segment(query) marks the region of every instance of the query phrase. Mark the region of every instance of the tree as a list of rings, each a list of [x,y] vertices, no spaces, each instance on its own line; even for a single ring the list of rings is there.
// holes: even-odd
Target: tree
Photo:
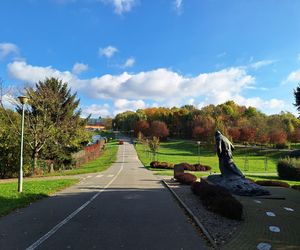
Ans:
[[[285,131],[283,130],[275,130],[271,131],[269,135],[270,139],[270,143],[275,145],[278,144],[285,144],[287,141],[287,135]]]
[[[153,156],[153,160],[156,160],[156,154],[158,150],[160,145],[160,141],[159,138],[154,136],[152,139],[147,140],[148,146]]]
[[[151,123],[150,130],[150,134],[152,137],[163,138],[167,137],[169,135],[169,131],[165,123],[160,121],[154,121]]]
[[[81,143],[87,139],[84,127],[86,125],[88,118],[84,120],[80,118],[81,111],[78,109],[79,99],[76,99],[76,93],[71,95],[71,89],[68,88],[68,84],[64,83],[60,80],[55,78],[48,78],[44,81],[39,81],[34,88],[31,87],[26,89],[26,94],[29,98],[25,117],[27,124],[26,138],[32,150],[33,168],[37,167],[39,155],[43,155],[46,159],[56,160],[60,163],[65,160],[70,161],[71,153],[77,150],[81,147]],[[48,149],[42,152],[43,148]],[[17,109],[20,111],[20,107]]]
[[[299,85],[294,91],[295,101],[294,105],[296,106],[299,113],[300,113],[300,83]]]
[[[134,131],[136,137],[139,133],[139,132],[142,133],[143,136],[148,136],[149,134],[150,125],[149,124],[146,120],[140,120],[142,121],[138,121],[135,126]]]

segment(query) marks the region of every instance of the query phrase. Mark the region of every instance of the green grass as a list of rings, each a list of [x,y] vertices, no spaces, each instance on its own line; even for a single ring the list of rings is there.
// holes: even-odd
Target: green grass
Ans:
[[[276,166],[278,159],[285,157],[286,153],[278,150],[263,150],[259,148],[237,148],[234,152],[234,160],[237,165],[247,177],[257,180],[280,180],[277,175]],[[191,141],[178,140],[174,141],[162,142],[161,143],[157,156],[157,161],[165,161],[171,163],[179,163],[183,162],[192,163],[198,163],[198,149],[196,143]],[[208,176],[210,173],[219,173],[218,158],[213,147],[204,147],[203,144],[200,148],[200,163],[211,166],[212,170],[209,172],[191,172],[199,178],[204,176]],[[160,175],[173,176],[173,170],[153,169],[149,167],[152,157],[142,144],[137,144],[136,148],[139,157],[143,164],[150,170],[154,171],[155,174]],[[300,181],[295,181],[281,180],[293,185],[299,185]],[[245,171],[245,159],[248,159],[248,169]],[[267,157],[267,169],[265,169],[265,160]]]
[[[96,159],[90,162],[85,164],[78,168],[74,169],[51,173],[47,174],[47,176],[56,176],[73,175],[90,173],[99,172],[103,171],[109,168],[112,164],[112,163],[116,161],[116,157],[118,149],[117,141],[113,141],[106,144],[105,148],[102,154]]]
[[[234,152],[234,160],[237,166],[244,172],[261,172],[276,173],[276,168],[277,160],[285,156],[287,152],[283,152],[276,150],[263,150],[258,148],[252,149],[241,148],[237,148]],[[164,161],[172,163],[188,162],[189,163],[198,163],[198,150],[197,146],[195,142],[189,141],[178,140],[176,141],[162,142],[159,150],[157,156],[157,161]],[[218,162],[218,158],[214,151],[213,147],[204,147],[203,144],[200,148],[200,164],[208,165],[212,167],[212,172],[219,172]],[[149,153],[145,151],[144,147],[141,143],[136,146],[140,159],[145,166],[149,166],[150,162],[152,161],[152,157],[149,157]],[[265,160],[267,156],[267,168],[265,171]],[[247,158],[248,162],[248,168],[245,163]]]
[[[58,179],[56,180],[36,180],[24,181],[23,190],[22,194],[17,192],[17,186],[18,186],[17,182],[0,183],[0,216],[7,214],[17,208],[20,208],[26,206],[34,201],[40,199],[65,188],[74,184],[79,181],[76,179]]]

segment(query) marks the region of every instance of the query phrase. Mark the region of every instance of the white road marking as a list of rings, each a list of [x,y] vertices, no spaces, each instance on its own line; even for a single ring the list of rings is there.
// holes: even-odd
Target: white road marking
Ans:
[[[110,178],[113,177],[115,176],[112,174],[106,176]]]
[[[279,233],[280,232],[280,228],[276,226],[269,226],[269,230],[272,232]]]
[[[269,211],[265,213],[268,215],[266,216],[275,217],[276,216],[275,213]]]
[[[99,178],[104,177],[102,176],[104,175],[100,174],[95,177]]]
[[[262,202],[258,200],[254,200],[255,203],[261,204]]]
[[[93,176],[87,176],[87,178],[91,178]]]
[[[290,211],[294,211],[294,209],[286,207],[284,207],[285,210]]]
[[[59,223],[55,226],[48,232],[31,245],[25,249],[28,250],[33,250],[35,249],[50,237],[58,231],[61,227],[67,223],[74,217],[82,210],[87,206],[96,198],[110,186],[117,178],[123,169],[124,167],[124,162],[125,144],[123,147],[122,164],[119,170],[116,175],[104,188],[100,190],[90,199],[72,213]]]
[[[260,250],[270,250],[272,246],[270,245],[272,244],[266,243],[262,243],[264,242],[260,243],[257,245],[257,249]]]

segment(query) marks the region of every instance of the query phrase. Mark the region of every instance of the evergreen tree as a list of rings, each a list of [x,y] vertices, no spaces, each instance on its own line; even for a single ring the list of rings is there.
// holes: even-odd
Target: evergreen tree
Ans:
[[[294,105],[296,106],[299,113],[300,113],[300,83],[299,86],[295,89],[297,90],[294,90],[295,101]]]

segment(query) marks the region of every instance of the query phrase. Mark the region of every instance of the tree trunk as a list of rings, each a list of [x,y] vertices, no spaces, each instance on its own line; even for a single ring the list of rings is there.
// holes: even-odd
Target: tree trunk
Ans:
[[[38,152],[37,147],[35,150],[34,148],[33,157],[33,168],[32,173],[34,176],[35,170],[37,168],[38,164]]]

